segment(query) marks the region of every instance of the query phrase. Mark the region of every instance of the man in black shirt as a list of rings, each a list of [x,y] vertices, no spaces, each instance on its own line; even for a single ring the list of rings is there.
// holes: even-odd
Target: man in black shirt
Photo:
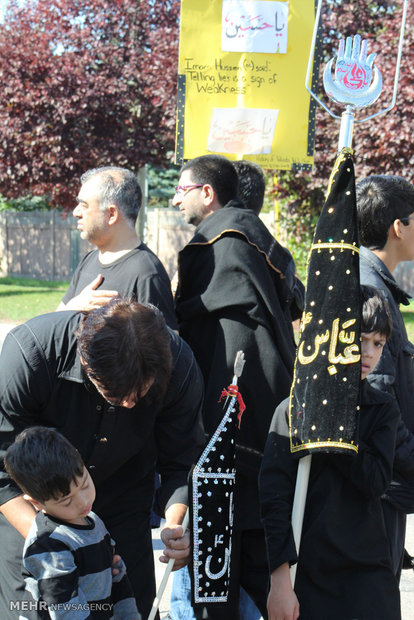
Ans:
[[[72,312],[60,312],[37,317],[12,330],[6,338],[0,358],[0,456],[23,428],[35,425],[55,427],[78,449],[95,483],[97,494],[95,510],[105,521],[128,568],[129,576],[143,617],[147,616],[155,594],[155,585],[149,517],[153,498],[155,466],[161,475],[161,485],[156,494],[158,510],[164,512],[167,522],[162,535],[166,548],[162,561],[175,556],[177,568],[185,564],[189,554],[189,540],[180,527],[186,508],[188,472],[202,445],[204,437],[200,417],[203,388],[201,375],[190,349],[165,323],[158,310],[118,299],[85,315]],[[3,543],[0,558],[0,617],[4,620],[15,617],[10,608],[11,602],[20,599],[19,588],[23,587],[21,572],[21,556],[23,541],[35,516],[34,511],[3,470],[0,476],[0,537]]]
[[[135,225],[142,199],[141,190],[135,174],[127,169],[114,167],[103,167],[87,171],[81,178],[82,185],[77,198],[78,203],[73,212],[78,221],[78,229],[82,238],[97,246],[96,250],[89,252],[80,262],[58,309],[87,310],[103,305],[118,294],[125,296],[132,296],[141,303],[151,303],[162,311],[169,327],[176,329],[176,321],[173,303],[170,280],[160,260],[137,236]]]

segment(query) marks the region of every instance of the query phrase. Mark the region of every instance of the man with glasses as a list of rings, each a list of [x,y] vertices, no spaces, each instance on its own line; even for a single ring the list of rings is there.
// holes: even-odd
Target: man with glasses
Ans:
[[[118,294],[132,297],[141,303],[151,303],[161,310],[169,326],[175,330],[176,322],[170,280],[160,260],[138,237],[135,227],[137,217],[141,206],[142,194],[136,176],[132,171],[120,167],[109,166],[89,170],[81,176],[81,186],[73,214],[77,221],[81,238],[87,240],[98,248],[85,255],[73,275],[70,285],[57,310],[88,310],[103,305]]]
[[[356,187],[359,234],[361,243],[360,254],[360,272],[361,284],[371,285],[381,290],[388,301],[393,323],[392,334],[386,345],[380,361],[367,380],[380,390],[392,392],[395,396],[401,412],[402,421],[398,431],[394,467],[394,479],[383,499],[383,508],[385,523],[389,539],[394,572],[399,580],[404,557],[404,544],[406,524],[406,514],[414,512],[414,369],[413,361],[414,347],[409,341],[399,305],[409,305],[409,295],[399,287],[392,274],[400,262],[414,260],[414,186],[402,178],[395,176],[375,175],[364,179]],[[412,559],[406,552],[405,568],[413,568]]]
[[[238,175],[231,162],[220,155],[205,155],[187,162],[183,167],[173,203],[182,213],[186,221],[196,226],[193,237],[180,253],[176,305],[180,334],[191,346],[204,377],[205,389],[203,420],[208,436],[215,431],[223,415],[222,405],[218,403],[222,388],[232,380],[234,359],[238,350],[244,350],[246,362],[239,384],[246,407],[236,439],[236,483],[229,602],[224,606],[212,604],[208,606],[208,618],[238,619],[239,615],[239,593],[241,584],[266,618],[268,574],[264,537],[260,520],[257,478],[269,426],[275,407],[288,395],[292,378],[295,350],[290,309],[294,293],[295,271],[292,257],[274,238],[254,212],[245,208],[238,198]]]
[[[97,493],[94,509],[104,520],[128,569],[129,576],[142,617],[147,619],[155,594],[155,582],[150,522],[150,514],[154,491],[154,474],[156,466],[161,476],[161,487],[156,491],[157,512],[166,514],[166,526],[160,535],[166,547],[162,561],[175,556],[177,569],[189,559],[189,535],[183,535],[181,524],[187,505],[187,475],[203,444],[204,436],[201,420],[203,385],[202,377],[190,348],[174,331],[168,328],[162,315],[156,308],[116,298],[107,304],[84,315],[77,312],[58,312],[37,317],[13,329],[6,338],[0,357],[0,459],[17,434],[26,427],[41,425],[56,428],[78,449],[95,484]],[[0,477],[0,619],[7,620],[15,618],[24,587],[21,569],[23,543],[35,516],[34,510],[1,466]],[[77,617],[75,609],[70,617]]]

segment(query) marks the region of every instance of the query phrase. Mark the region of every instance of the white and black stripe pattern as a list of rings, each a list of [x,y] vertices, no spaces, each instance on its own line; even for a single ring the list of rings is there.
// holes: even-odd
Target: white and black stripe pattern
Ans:
[[[88,514],[88,525],[68,525],[39,512],[26,540],[23,553],[23,563],[26,574],[26,600],[34,603],[23,608],[18,620],[68,619],[76,617],[77,619],[92,618],[99,620],[118,618],[123,620],[140,618],[126,574],[125,566],[122,562],[120,573],[113,579],[111,570],[114,550],[114,543],[100,518],[93,513]]]

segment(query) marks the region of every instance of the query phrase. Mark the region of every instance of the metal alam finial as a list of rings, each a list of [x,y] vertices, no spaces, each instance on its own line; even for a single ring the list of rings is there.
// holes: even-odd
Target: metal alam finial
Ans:
[[[331,59],[325,68],[323,79],[325,91],[330,99],[346,108],[341,116],[335,115],[312,90],[309,85],[313,58],[320,24],[322,0],[318,0],[313,37],[311,46],[305,85],[306,89],[317,102],[333,117],[341,120],[341,126],[339,138],[338,151],[345,147],[351,148],[353,128],[356,110],[369,106],[377,100],[382,91],[382,79],[380,71],[374,64],[376,53],[367,54],[367,40],[361,40],[360,34],[340,40],[338,51],[336,57],[335,75],[333,77],[332,70],[335,58]],[[389,111],[395,106],[398,84],[408,0],[404,0],[398,48],[392,101],[389,106],[369,116],[356,120],[356,122],[364,122]]]
[[[338,103],[347,106],[342,116],[338,147],[338,151],[345,147],[351,148],[355,110],[370,105],[377,100],[382,90],[382,79],[380,71],[374,65],[376,54],[370,54],[367,59],[367,44],[366,40],[361,41],[360,35],[346,38],[346,46],[344,39],[340,40],[339,48],[336,60],[335,79],[332,75],[332,66],[335,59],[331,59],[326,66],[323,77],[324,88],[329,98]]]
[[[330,59],[324,70],[323,81],[325,91],[330,98],[337,103],[358,108],[363,108],[375,102],[378,98],[382,89],[382,77],[380,72],[374,64],[376,53],[371,53],[367,58],[367,41],[363,40],[361,45],[361,36],[357,35],[353,38],[349,36],[346,40],[346,46],[344,38],[340,40],[335,69],[335,77],[332,76],[332,68],[335,58]]]

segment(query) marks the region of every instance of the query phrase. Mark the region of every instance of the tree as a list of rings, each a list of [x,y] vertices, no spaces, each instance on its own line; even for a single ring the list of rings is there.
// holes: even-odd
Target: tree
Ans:
[[[73,206],[81,172],[92,167],[109,164],[126,166],[136,171],[143,163],[165,164],[172,158],[175,120],[179,0],[44,0],[32,0],[22,6],[15,0],[11,0],[5,22],[0,25],[0,145],[0,193],[11,198],[29,192],[35,195],[49,195],[53,205],[60,205],[67,209]]]
[[[180,175],[179,171],[180,167],[176,165],[172,165],[166,168],[151,166],[148,167],[148,206],[150,207],[167,208],[169,206],[174,194],[174,189],[178,183]]]
[[[412,135],[414,128],[414,111],[411,103],[414,95],[414,38],[413,34],[414,18],[412,12],[408,12],[405,34],[404,53],[401,68],[396,107],[387,114],[361,124],[355,122],[353,143],[356,175],[357,181],[371,174],[395,174],[414,182],[414,147],[412,143]],[[323,28],[324,38],[318,97],[323,98],[322,74],[325,64],[334,54],[338,46],[338,39],[358,33],[369,40],[370,51],[377,52],[376,62],[383,76],[383,94],[375,105],[358,113],[356,119],[385,107],[391,101],[401,16],[401,3],[397,6],[390,0],[379,0],[375,5],[363,0],[353,0],[348,3],[341,0],[332,0],[324,4]],[[336,156],[339,133],[339,121],[331,118],[323,109],[318,106],[316,118],[315,145],[315,164],[312,173],[296,172],[277,173],[278,183],[272,188],[284,206],[284,217],[289,236],[289,246],[296,258],[304,247],[309,247],[317,217],[322,207],[329,177]],[[344,108],[337,107],[334,111],[340,116]],[[330,107],[335,106],[325,98]]]

